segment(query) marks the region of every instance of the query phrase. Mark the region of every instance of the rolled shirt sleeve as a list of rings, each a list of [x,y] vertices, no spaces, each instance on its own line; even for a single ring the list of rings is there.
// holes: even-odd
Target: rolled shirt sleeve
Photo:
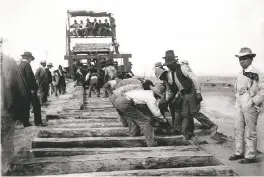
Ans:
[[[187,77],[192,80],[193,83],[196,90],[196,93],[201,93],[201,89],[200,84],[198,80],[198,78],[192,71],[188,65],[181,65],[181,69],[183,74]]]

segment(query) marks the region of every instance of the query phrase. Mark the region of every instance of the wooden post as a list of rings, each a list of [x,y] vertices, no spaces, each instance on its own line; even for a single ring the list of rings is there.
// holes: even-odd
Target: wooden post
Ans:
[[[124,65],[124,72],[129,72],[129,67],[128,69],[129,65],[128,57],[124,57],[123,59]]]

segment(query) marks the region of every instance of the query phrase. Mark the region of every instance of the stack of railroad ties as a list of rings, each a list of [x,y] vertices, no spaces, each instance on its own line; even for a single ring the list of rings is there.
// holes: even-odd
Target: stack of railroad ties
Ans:
[[[88,98],[86,90],[83,91],[83,100],[75,97],[80,98],[80,86],[76,87],[76,93],[73,94],[73,100],[79,100],[78,104],[84,102],[84,110],[64,110],[55,118],[61,120],[50,120],[47,129],[40,132],[37,139],[32,142],[32,148],[33,159],[22,160],[16,163],[17,173],[13,174],[34,175],[73,174],[77,176],[170,176],[229,176],[234,174],[232,170],[228,167],[223,165],[209,154],[181,135],[173,135],[175,131],[169,131],[171,128],[167,120],[162,116],[158,107],[152,104],[164,94],[164,88],[159,84],[154,87],[150,81],[139,78],[132,78],[119,81],[115,80],[109,81],[105,86],[110,98],[100,98],[96,97]],[[154,131],[157,136],[154,137]]]

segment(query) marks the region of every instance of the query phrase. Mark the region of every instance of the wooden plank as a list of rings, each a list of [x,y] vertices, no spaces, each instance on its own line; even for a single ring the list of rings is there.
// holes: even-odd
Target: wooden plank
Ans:
[[[74,113],[70,113],[66,114],[50,114],[46,115],[47,120],[62,119],[106,119],[108,120],[113,119],[118,119],[118,116],[116,115],[101,115],[103,116],[97,115],[86,115]]]
[[[119,119],[115,118],[117,119],[113,119],[103,118],[99,119],[93,118],[95,119],[63,119],[53,120],[49,120],[48,123],[50,125],[63,124],[67,124],[78,123],[82,124],[97,123],[112,122],[119,122]]]
[[[150,147],[142,147],[124,148],[126,147],[120,148],[33,148],[30,152],[32,155],[32,157],[37,157],[35,158],[42,157],[65,156],[84,155],[105,154],[112,154],[119,153],[132,152],[130,153],[137,152],[141,152],[168,151],[175,151],[179,152],[190,151],[200,151],[199,147],[197,146],[191,145],[189,146],[170,146]]]
[[[84,105],[91,109],[109,109],[109,108],[113,109],[115,107],[113,105],[109,104],[96,104],[98,105],[87,103],[89,104]]]
[[[83,109],[91,112],[102,112],[109,111],[109,114],[111,112],[115,113],[117,111],[113,108],[91,108],[88,106],[84,106],[85,109]]]
[[[32,142],[32,147],[35,148],[66,148],[81,147],[85,147],[89,148],[98,147],[106,148],[115,147],[137,147],[146,146],[145,139],[145,138],[141,136],[142,137],[93,137],[71,138],[35,138]],[[191,143],[190,141],[183,141],[184,137],[181,135],[179,136],[172,136],[162,137],[156,136],[156,140],[158,141],[159,146],[188,145],[192,144]]]
[[[102,112],[98,111],[100,112],[93,111],[95,112],[91,112],[84,110],[64,110],[62,111],[58,111],[58,114],[64,115],[66,114],[71,115],[75,114],[74,115],[78,114],[80,115],[87,116],[91,115],[96,116],[100,115],[101,116],[106,115],[104,116],[111,115],[118,115],[118,113],[116,112],[108,111]]]
[[[56,157],[51,157],[31,159],[20,160],[14,163],[15,169],[13,174],[17,175],[22,173],[24,175],[43,175],[73,173],[98,172],[96,171],[119,171],[141,169],[148,169],[171,168],[191,167],[210,166],[220,165],[211,155],[205,152],[201,151],[185,151],[181,152],[171,150],[173,151],[167,151],[137,152],[127,152],[108,154],[80,155],[82,156]]]
[[[212,166],[196,167],[176,168],[165,168],[157,169],[137,170],[117,171],[103,172],[99,172],[71,174],[72,176],[76,176],[80,177],[87,176],[91,177],[92,176],[233,176],[235,175],[233,171],[230,167],[221,165],[217,166]],[[67,176],[71,176],[66,174],[62,177]],[[55,177],[60,177],[60,175],[59,175]]]
[[[71,129],[67,128],[55,128],[47,130],[42,130],[38,133],[38,137],[41,138],[68,138],[87,137],[115,137],[126,136],[130,136],[129,131],[129,129],[125,127],[111,127],[107,128],[75,128]]]
[[[81,124],[77,123],[61,124],[53,125],[48,125],[47,128],[92,128],[113,127],[123,127],[121,122],[101,122],[96,123],[85,123]]]
[[[98,55],[73,55],[71,56],[64,56],[65,61],[66,60],[69,60],[70,58],[78,60],[85,59],[94,59],[98,58]],[[100,58],[131,58],[132,56],[132,54],[110,54],[106,55],[100,55]]]

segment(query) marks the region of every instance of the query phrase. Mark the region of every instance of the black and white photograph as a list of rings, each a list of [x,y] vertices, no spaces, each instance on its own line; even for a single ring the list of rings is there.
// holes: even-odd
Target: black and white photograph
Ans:
[[[264,0],[38,0],[0,0],[0,16],[1,102],[1,176],[52,176],[57,177],[72,176],[76,177],[87,176],[264,176],[264,15]]]

